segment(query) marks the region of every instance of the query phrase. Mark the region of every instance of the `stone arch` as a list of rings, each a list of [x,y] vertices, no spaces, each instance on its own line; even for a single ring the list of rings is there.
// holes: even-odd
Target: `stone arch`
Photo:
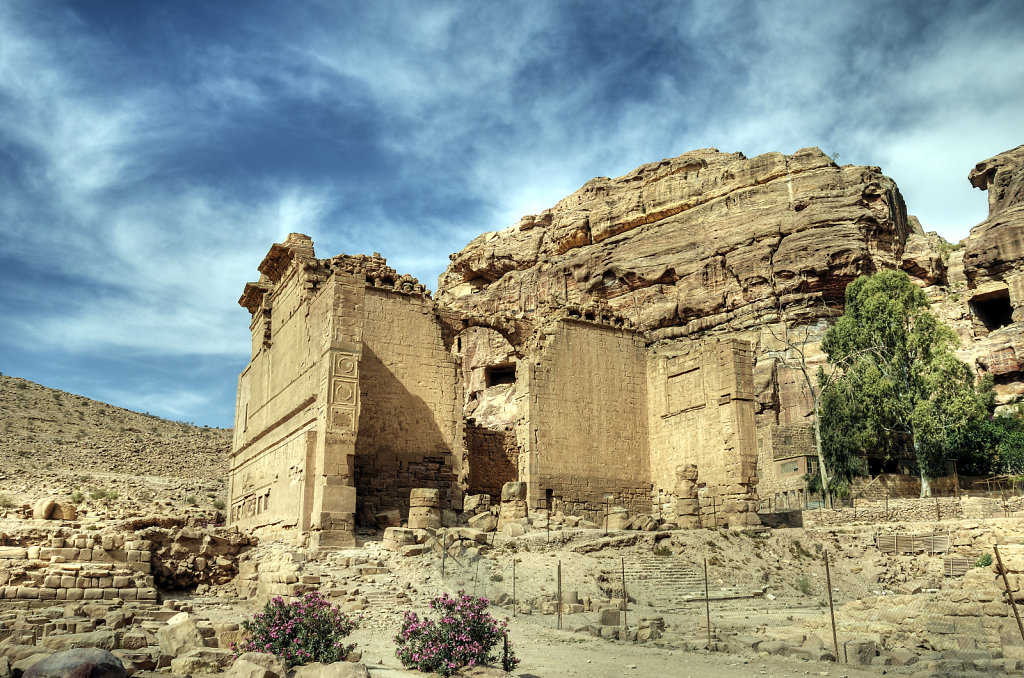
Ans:
[[[522,357],[525,344],[533,330],[532,324],[526,321],[499,315],[470,315],[447,312],[440,312],[437,317],[442,330],[442,338],[448,351],[455,348],[458,336],[468,329],[474,327],[482,327],[492,329],[503,337],[515,349],[517,357]]]

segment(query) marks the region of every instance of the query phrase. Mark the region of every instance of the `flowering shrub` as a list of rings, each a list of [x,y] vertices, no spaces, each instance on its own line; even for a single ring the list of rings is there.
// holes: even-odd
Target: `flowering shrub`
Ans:
[[[231,644],[236,657],[245,652],[271,653],[280,657],[288,668],[314,662],[331,663],[344,660],[355,648],[354,644],[344,645],[341,641],[358,627],[359,619],[350,617],[325,600],[318,591],[314,591],[288,604],[280,597],[276,597],[266,603],[261,613],[257,613],[251,620],[245,620],[241,626],[250,635],[243,644]]]
[[[486,610],[489,600],[470,596],[460,590],[456,598],[445,593],[433,599],[430,605],[440,619],[421,619],[413,612],[406,610],[400,633],[393,639],[397,645],[396,654],[404,666],[427,672],[435,672],[443,676],[452,676],[459,668],[491,663],[502,655],[503,670],[511,672],[520,661],[515,657],[509,643],[506,657],[503,643],[508,621],[497,622]]]

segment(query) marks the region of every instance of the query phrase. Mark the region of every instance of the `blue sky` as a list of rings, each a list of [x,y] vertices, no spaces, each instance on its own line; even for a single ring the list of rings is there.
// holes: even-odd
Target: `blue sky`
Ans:
[[[540,2],[49,2],[6,0],[0,12],[0,371],[126,407],[201,424],[231,426],[237,375],[249,359],[248,313],[235,302],[270,244],[297,230],[313,236],[319,255],[380,251],[399,272],[415,274],[433,290],[449,256],[482,231],[504,228],[555,203],[593,177],[620,175],[641,164],[706,146],[753,155],[817,145],[844,163],[878,165],[900,185],[912,214],[953,241],[986,216],[986,195],[970,188],[965,176],[975,163],[1024,142],[1024,2]]]

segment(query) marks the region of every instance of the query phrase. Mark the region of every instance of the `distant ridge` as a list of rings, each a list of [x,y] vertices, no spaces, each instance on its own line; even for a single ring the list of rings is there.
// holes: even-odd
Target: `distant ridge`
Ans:
[[[136,412],[81,396],[50,388],[20,378],[4,375],[0,379],[0,477],[51,471],[125,474],[219,481],[226,478],[227,456],[231,443],[232,429],[201,427]]]

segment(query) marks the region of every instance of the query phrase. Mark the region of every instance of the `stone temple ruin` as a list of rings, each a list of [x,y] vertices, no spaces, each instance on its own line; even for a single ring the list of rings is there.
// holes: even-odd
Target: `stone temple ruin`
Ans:
[[[695,526],[716,502],[719,524],[756,524],[753,508],[756,456],[750,346],[740,340],[711,340],[680,356],[666,357],[652,352],[632,323],[606,309],[567,310],[538,324],[495,316],[489,319],[444,310],[416,280],[395,273],[379,255],[317,259],[310,238],[296,233],[274,245],[260,266],[262,280],[248,284],[240,302],[252,312],[252,360],[239,378],[236,434],[230,473],[231,520],[248,529],[269,528],[308,535],[317,546],[353,544],[356,523],[373,524],[376,513],[397,508],[408,518],[410,489],[437,488],[442,508],[461,509],[464,494],[499,493],[504,482],[523,481],[528,509],[548,508],[595,518],[611,505],[635,512],[680,511]],[[519,415],[511,431],[493,431],[465,419],[464,393],[496,387]],[[697,478],[677,477],[687,463],[697,466]],[[477,357],[498,355],[498,363],[480,365]]]
[[[1020,364],[1006,353],[1018,301],[1015,267],[975,242],[949,256],[907,211],[896,184],[876,167],[838,166],[819,149],[752,157],[706,149],[643,166],[622,177],[594,179],[550,209],[501,231],[483,234],[452,257],[435,299],[415,278],[398,274],[379,254],[317,258],[310,237],[296,233],[272,247],[238,301],[252,313],[252,359],[239,378],[229,494],[231,522],[246,530],[279,535],[313,547],[353,545],[356,525],[376,525],[382,514],[408,519],[413,488],[438,490],[421,508],[460,511],[465,496],[487,494],[498,500],[507,482],[527,512],[550,510],[599,522],[611,511],[655,514],[682,526],[745,526],[758,524],[757,503],[766,496],[800,505],[805,499],[803,476],[817,464],[810,430],[812,403],[803,372],[824,362],[819,341],[841,306],[845,285],[857,276],[886,268],[904,269],[939,304],[937,311],[971,346],[962,356],[978,370],[994,373],[1001,403],[1014,399]],[[999,160],[986,161],[984,187],[1005,185],[1020,163]],[[911,472],[905,460],[889,460],[871,472]]]

